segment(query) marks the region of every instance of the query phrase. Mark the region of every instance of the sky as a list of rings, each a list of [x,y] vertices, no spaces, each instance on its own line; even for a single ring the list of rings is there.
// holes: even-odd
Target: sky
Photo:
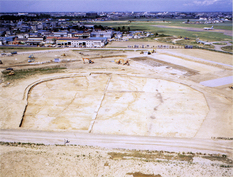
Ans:
[[[99,12],[111,12],[115,11],[142,12],[232,12],[232,0],[0,0],[0,12],[92,12],[90,11]]]

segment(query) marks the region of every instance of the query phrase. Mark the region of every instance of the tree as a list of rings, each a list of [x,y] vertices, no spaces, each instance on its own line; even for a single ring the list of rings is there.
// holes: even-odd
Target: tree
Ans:
[[[54,44],[55,44],[57,39],[55,38],[52,39],[53,43]]]

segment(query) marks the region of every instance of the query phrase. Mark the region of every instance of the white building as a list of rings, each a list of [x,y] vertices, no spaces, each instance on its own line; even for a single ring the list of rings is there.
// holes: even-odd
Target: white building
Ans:
[[[112,38],[114,33],[113,32],[112,30],[108,31],[95,31],[91,32],[91,37],[102,37],[110,39]]]
[[[61,31],[59,32],[53,32],[55,38],[56,37],[68,37],[68,32],[66,31]]]
[[[57,45],[67,46],[69,47],[73,47],[86,48],[84,47],[91,48],[97,48],[104,47],[107,43],[107,39],[105,38],[90,38],[86,39],[72,38],[58,38],[56,42]]]

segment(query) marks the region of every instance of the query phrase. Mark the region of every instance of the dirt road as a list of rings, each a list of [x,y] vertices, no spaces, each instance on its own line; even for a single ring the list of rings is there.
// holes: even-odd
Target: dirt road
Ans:
[[[233,142],[230,140],[218,140],[189,138],[168,138],[158,137],[136,136],[130,136],[108,135],[94,134],[71,132],[56,132],[24,130],[0,130],[0,141],[8,142],[41,143],[49,145],[59,144],[62,145],[64,144],[64,140],[69,140],[71,144],[103,147],[112,149],[115,148],[123,149],[158,150],[178,152],[194,152],[211,153],[215,153],[226,154],[232,157],[233,147]]]

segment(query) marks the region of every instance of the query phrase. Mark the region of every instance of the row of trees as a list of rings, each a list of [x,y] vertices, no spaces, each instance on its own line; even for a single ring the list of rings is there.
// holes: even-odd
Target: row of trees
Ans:
[[[125,32],[129,32],[130,31],[130,27],[128,27],[126,28],[125,26],[113,28],[108,27],[100,25],[94,25],[95,30],[97,28],[98,28],[102,30],[111,29],[118,31]]]
[[[127,28],[124,26],[121,27],[113,28],[114,30],[124,32],[129,32],[130,31],[130,27],[127,27]]]

